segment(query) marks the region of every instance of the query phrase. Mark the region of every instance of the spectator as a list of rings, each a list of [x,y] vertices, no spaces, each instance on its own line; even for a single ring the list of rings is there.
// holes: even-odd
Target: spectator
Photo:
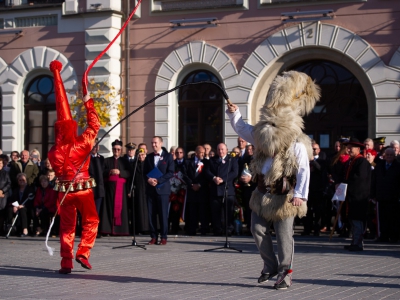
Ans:
[[[192,150],[188,152],[187,155],[187,159],[192,159],[195,155],[195,151]]]
[[[195,157],[186,161],[187,175],[187,190],[186,213],[185,221],[186,227],[186,233],[189,235],[195,235],[200,221],[201,225],[201,234],[204,235],[209,231],[208,210],[208,199],[205,194],[207,183],[204,177],[204,156],[205,150],[203,146],[200,145],[196,147]]]
[[[314,233],[314,236],[319,236],[320,226],[320,222],[321,216],[324,210],[324,204],[323,193],[325,185],[325,180],[326,176],[325,171],[325,161],[319,158],[320,149],[318,143],[312,144],[314,159],[310,161],[310,175],[309,192],[307,204],[307,214],[304,223],[304,230],[301,235],[309,235],[313,229]]]
[[[244,156],[246,148],[246,146],[248,143],[243,138],[239,137],[238,136],[237,142],[238,140],[238,144],[237,148],[239,148],[240,154],[239,156],[242,157]]]
[[[53,188],[54,188],[55,184],[57,180],[57,179],[55,175],[55,170],[51,169],[48,170],[46,175],[49,181],[49,185]]]
[[[36,229],[36,236],[43,235],[45,236],[50,224],[50,220],[54,215],[57,209],[57,192],[49,185],[49,181],[46,175],[42,175],[39,177],[40,187],[37,189],[33,205],[35,210],[34,225],[34,229]]]
[[[365,156],[365,157],[370,164],[371,166],[371,168],[373,171],[376,166],[376,163],[374,161],[377,154],[376,151],[371,148],[372,149],[364,150]]]
[[[172,155],[174,161],[176,158],[176,152],[177,146],[172,146],[170,149],[169,153]]]
[[[374,141],[370,138],[368,138],[364,140],[364,148],[365,146],[364,151],[365,149],[364,153],[366,151],[374,148]]]
[[[314,144],[313,142],[312,145],[314,159],[319,159],[321,161],[325,161],[327,158],[326,153],[321,151],[319,144],[317,144],[314,140]]]
[[[11,189],[11,180],[10,180],[8,172],[4,169],[5,163],[4,165],[4,160],[0,159],[0,236],[5,234],[4,233],[5,209],[6,207],[10,189]]]
[[[103,204],[103,208],[101,211],[101,218],[100,231],[102,234],[121,235],[129,235],[130,230],[128,214],[127,193],[128,195],[127,189],[129,188],[127,182],[130,176],[129,166],[121,156],[122,146],[122,142],[119,140],[115,140],[112,144],[113,157],[105,158],[104,163],[104,170],[103,175],[105,182],[104,186],[105,190],[105,200]]]
[[[399,155],[400,149],[400,145],[399,141],[395,140],[394,140],[390,142],[390,147],[394,149],[395,153],[395,159],[400,162],[400,153]]]
[[[10,155],[11,161],[17,162],[20,158],[20,156],[18,151],[12,151]]]
[[[34,149],[30,151],[30,157],[29,157],[32,162],[37,165],[40,170],[41,163],[40,152],[39,153],[38,149]]]
[[[41,167],[40,174],[42,175],[46,175],[48,171],[48,170],[53,169],[51,165],[50,161],[47,157],[41,164],[42,169]]]
[[[207,165],[206,174],[206,178],[211,184],[210,188],[211,204],[212,219],[214,235],[218,236],[223,233],[221,219],[221,212],[225,210],[225,204],[221,201],[224,199],[225,189],[225,184],[227,185],[225,199],[227,202],[227,210],[226,214],[228,217],[226,226],[228,231],[227,234],[230,235],[233,229],[233,217],[235,197],[235,192],[234,181],[238,175],[238,160],[229,156],[226,144],[220,143],[217,147],[218,156],[211,159]]]
[[[12,164],[9,173],[12,184],[12,188],[14,189],[19,187],[17,176],[20,173],[24,173],[26,177],[28,187],[29,186],[31,186],[34,182],[39,173],[39,170],[36,164],[33,163],[29,158],[29,151],[25,150],[23,150],[20,155],[21,159],[16,162]]]
[[[350,251],[363,251],[363,244],[364,224],[367,218],[368,201],[370,196],[371,178],[371,167],[367,160],[361,155],[360,150],[365,146],[353,137],[349,142],[345,143],[350,157],[349,161],[346,165],[345,172],[344,183],[348,183],[346,199],[348,205],[346,210],[351,224],[352,238],[351,245],[344,247]]]
[[[138,150],[143,149],[143,151],[144,149],[146,156],[148,151],[147,150],[147,145],[144,143],[140,143],[138,146]]]
[[[149,241],[149,245],[156,244],[157,242],[157,214],[159,219],[161,240],[160,245],[167,245],[168,221],[168,215],[169,197],[171,192],[170,179],[174,174],[174,162],[171,154],[170,154],[162,148],[163,140],[160,136],[153,136],[152,143],[153,152],[146,156],[144,167],[144,173],[147,177],[146,192],[148,207],[150,231],[151,240]],[[160,172],[160,177],[156,178],[151,177],[148,175],[155,170],[156,167]]]
[[[210,155],[210,151],[211,153],[212,149],[211,145],[207,144],[204,144],[203,146],[205,150],[205,154],[204,158],[208,160],[211,156]]]
[[[9,161],[9,157],[5,154],[0,154],[0,160],[4,161],[3,162],[3,166],[2,170],[6,171],[8,174],[9,170],[9,166],[8,165]]]
[[[91,158],[89,166],[89,173],[90,177],[94,178],[96,183],[96,187],[92,187],[97,214],[100,216],[101,207],[105,196],[104,181],[103,175],[104,169],[104,157],[98,153],[100,146],[97,144],[98,140],[96,137],[95,141],[95,145],[91,151]],[[99,233],[97,237],[100,237]],[[99,223],[101,223],[101,218]]]
[[[232,153],[234,153],[236,158],[242,157],[241,149],[237,147],[234,147],[231,152]],[[243,154],[244,156],[244,153]]]
[[[257,183],[252,180],[252,176],[246,173],[250,173],[251,163],[253,159],[254,151],[254,145],[247,145],[245,153],[241,165],[239,161],[239,183],[241,187],[242,195],[242,204],[244,211],[244,222],[247,226],[248,232],[246,234],[251,235],[250,229],[251,223],[251,210],[249,204],[251,196],[254,190],[257,186]]]
[[[215,151],[214,150],[210,150],[209,155],[209,157],[205,159],[213,158],[215,155]]]
[[[8,199],[8,217],[7,219],[9,227],[10,225],[11,227],[13,216],[14,218],[18,211],[21,226],[20,235],[22,237],[27,237],[29,233],[28,231],[33,215],[33,205],[32,201],[28,200],[23,206],[22,203],[28,198],[29,194],[34,193],[33,187],[29,186],[27,177],[25,173],[20,173],[16,175],[16,180],[18,184],[17,188],[12,191],[12,195]],[[17,201],[19,205],[13,206],[12,204]]]
[[[324,219],[321,232],[329,232],[330,230],[332,215],[336,211],[332,211],[332,203],[331,199],[335,191],[335,186],[343,181],[344,173],[344,169],[349,157],[346,146],[342,143],[349,141],[347,138],[343,138],[335,142],[335,153],[327,167],[328,179],[328,185],[324,192],[325,202],[326,206]],[[339,220],[338,226],[341,230],[341,236],[348,236],[347,228],[349,228],[346,218],[346,215],[343,210]]]
[[[400,163],[395,158],[395,150],[391,148],[385,149],[385,163],[377,164],[372,184],[371,197],[377,201],[378,203],[380,235],[379,240],[381,242],[391,242],[395,243],[398,241],[400,224],[398,216],[400,205],[399,206],[400,190]]]
[[[137,158],[138,159],[137,164],[136,171],[134,179],[134,194],[135,216],[135,229],[137,233],[146,234],[149,232],[149,220],[147,203],[145,190],[146,182],[146,177],[143,172],[144,168],[144,163],[146,156],[145,150],[141,147],[138,151]]]
[[[171,191],[169,199],[170,204],[169,215],[169,219],[168,223],[171,224],[170,233],[174,235],[178,234],[179,228],[180,230],[179,224],[181,216],[182,216],[184,207],[187,190],[187,169],[184,148],[178,147],[175,152],[174,169],[175,167],[174,176],[170,179]]]
[[[384,150],[385,142],[386,137],[378,137],[373,139],[374,145],[374,149],[377,153],[377,155],[375,159],[375,163],[377,163],[377,164],[383,161]]]

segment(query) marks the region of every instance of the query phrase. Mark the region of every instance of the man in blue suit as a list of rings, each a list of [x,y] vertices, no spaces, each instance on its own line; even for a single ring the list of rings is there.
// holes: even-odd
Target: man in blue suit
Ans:
[[[211,209],[212,213],[212,219],[214,235],[222,235],[221,213],[223,208],[225,209],[225,204],[222,202],[224,195],[226,184],[226,196],[225,201],[227,201],[228,231],[228,235],[232,232],[233,226],[233,215],[235,196],[234,180],[238,177],[238,160],[227,155],[227,145],[221,142],[217,147],[217,156],[210,159],[209,163],[206,166],[206,177],[210,182]]]
[[[159,217],[159,222],[161,229],[161,238],[160,245],[167,245],[168,221],[168,216],[169,196],[171,191],[169,179],[174,175],[174,163],[172,155],[162,148],[163,140],[159,135],[152,138],[152,147],[154,152],[147,155],[144,164],[144,175],[147,176],[146,190],[146,194],[148,205],[149,220],[151,240],[150,240],[149,245],[157,243],[157,213]],[[155,172],[158,168],[159,172]]]

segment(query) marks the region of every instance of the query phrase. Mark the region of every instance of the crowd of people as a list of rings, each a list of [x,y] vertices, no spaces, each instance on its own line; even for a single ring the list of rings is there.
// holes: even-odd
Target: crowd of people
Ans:
[[[99,220],[98,238],[105,235],[132,235],[135,229],[135,234],[150,235],[150,244],[166,244],[168,234],[205,235],[246,234],[250,235],[251,211],[249,204],[252,192],[257,186],[251,172],[254,146],[238,137],[238,146],[229,151],[225,143],[219,143],[214,149],[210,144],[199,145],[187,154],[182,147],[171,147],[169,151],[163,147],[162,137],[152,138],[151,151],[145,143],[124,145],[119,139],[112,143],[113,156],[106,158],[99,154],[99,146],[93,147],[89,169],[90,176],[95,179],[96,185],[92,187]],[[22,237],[44,235],[48,229],[50,219],[57,211],[57,191],[53,189],[58,181],[48,159],[41,161],[39,150],[12,151],[10,155],[0,154],[0,231],[3,236],[9,231]],[[394,140],[385,148],[385,138],[369,139],[359,144],[360,154],[367,162],[371,170],[370,183],[362,182],[368,193],[367,200],[357,205],[357,211],[365,211],[366,219],[361,218],[363,237],[373,238],[383,242],[397,242],[400,234],[396,213],[399,206],[400,192],[397,184],[400,176],[400,165],[399,142]],[[310,181],[306,217],[295,221],[304,225],[303,235],[319,235],[333,230],[343,237],[349,237],[353,225],[349,218],[349,201],[345,201],[339,212],[340,203],[332,202],[332,198],[339,183],[346,181],[349,163],[352,159],[351,149],[348,145],[349,139],[342,138],[335,143],[331,154],[326,155],[314,140],[312,144],[314,159],[310,161]],[[9,227],[18,213],[19,220],[13,228]],[[58,235],[57,221],[52,234]],[[333,225],[336,214],[340,215],[337,223]],[[80,221],[78,212],[78,230]],[[362,243],[357,245],[362,250]]]

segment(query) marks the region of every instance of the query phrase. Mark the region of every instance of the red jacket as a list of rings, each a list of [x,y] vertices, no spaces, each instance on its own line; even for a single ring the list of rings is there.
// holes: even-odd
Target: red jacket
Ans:
[[[43,190],[42,186],[37,189],[34,201],[34,208],[39,208],[40,210],[43,206],[47,208],[50,213],[55,213],[57,208],[57,204],[58,192],[56,191],[49,185],[46,189]]]

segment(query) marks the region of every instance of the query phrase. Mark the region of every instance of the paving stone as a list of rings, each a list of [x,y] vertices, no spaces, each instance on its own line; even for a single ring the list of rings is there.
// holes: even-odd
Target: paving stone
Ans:
[[[1,256],[0,261],[0,299],[175,299],[267,299],[274,298],[297,299],[400,299],[400,244],[376,244],[366,240],[365,251],[358,253],[352,253],[344,250],[343,246],[349,244],[349,239],[335,238],[330,241],[326,234],[319,237],[304,237],[296,235],[293,284],[290,288],[284,291],[277,291],[273,289],[274,280],[261,285],[256,282],[262,268],[262,262],[252,237],[233,237],[229,239],[231,246],[243,250],[242,254],[231,250],[205,252],[203,250],[223,246],[226,238],[171,236],[166,246],[151,245],[145,250],[134,247],[111,249],[116,246],[131,245],[130,237],[109,237],[98,239],[90,257],[93,270],[88,271],[76,264],[71,274],[61,275],[57,273],[60,266],[59,243],[58,239],[50,239],[50,245],[56,248],[55,256],[49,256],[44,246],[44,238],[20,238],[0,239]],[[150,239],[145,236],[138,236],[136,242],[144,244]]]

